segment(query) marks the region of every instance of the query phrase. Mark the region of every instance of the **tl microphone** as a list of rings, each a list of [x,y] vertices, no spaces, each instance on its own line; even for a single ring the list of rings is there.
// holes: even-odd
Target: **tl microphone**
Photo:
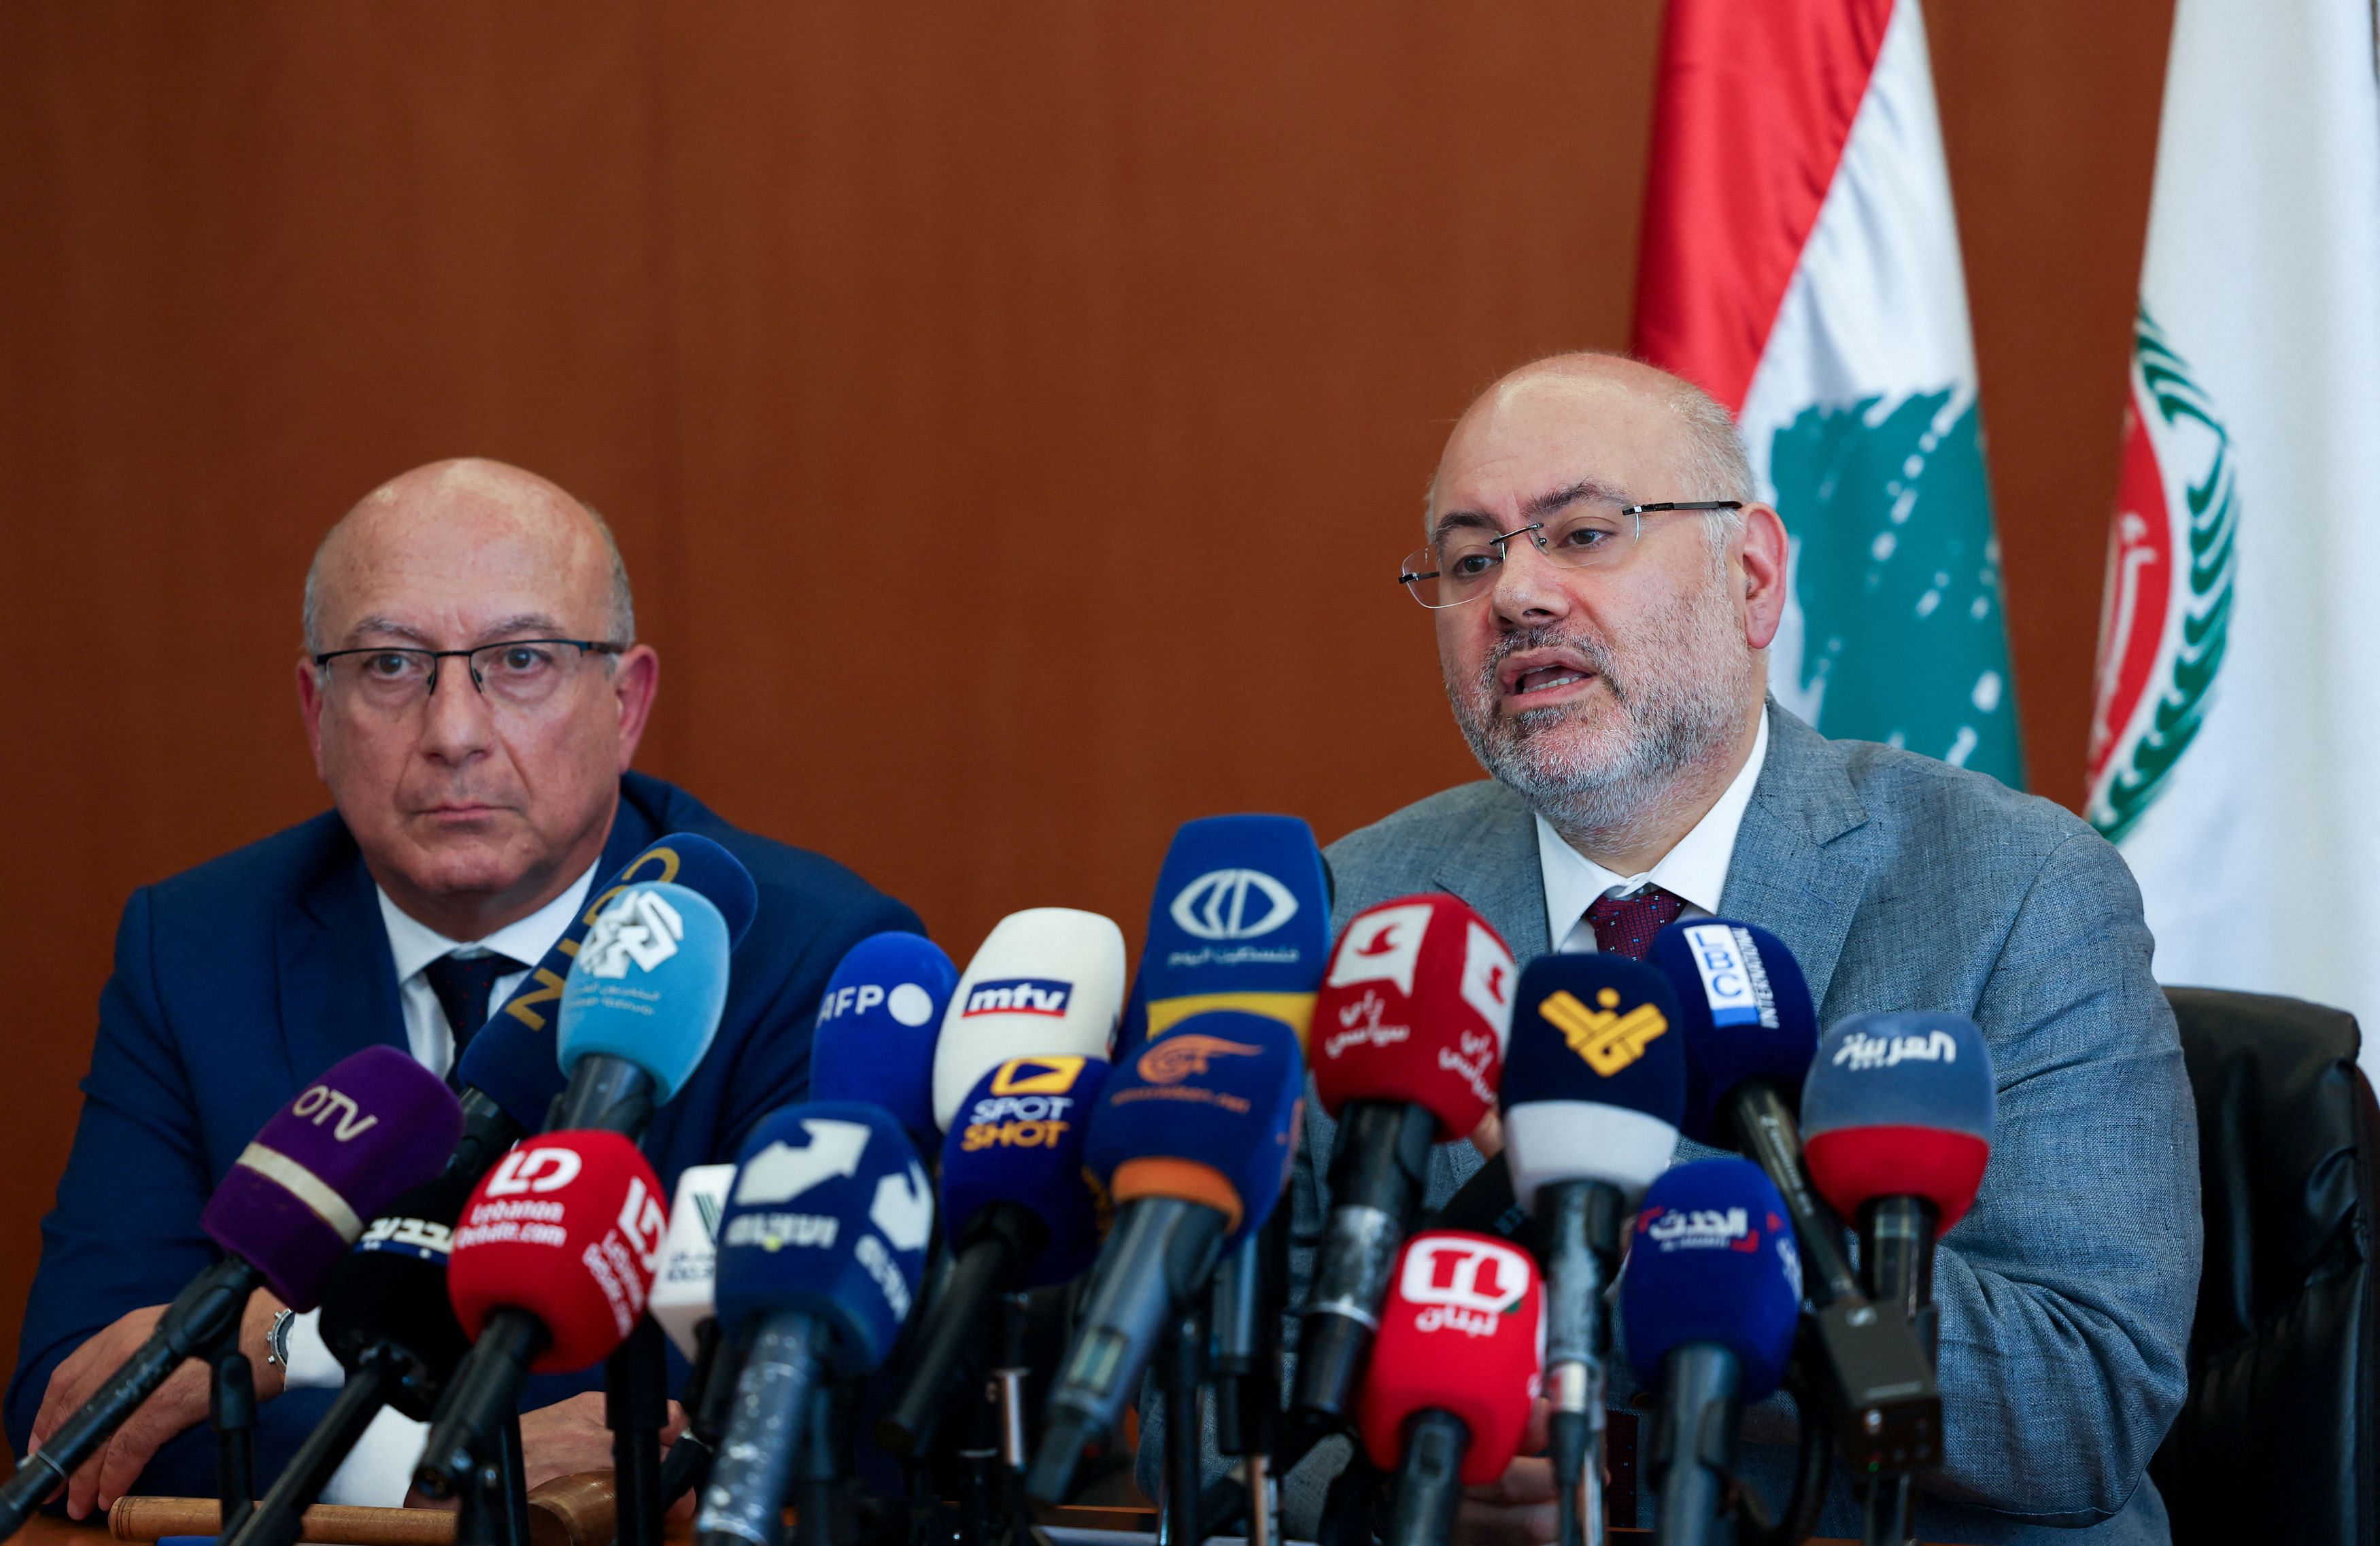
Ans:
[[[1145,1032],[1123,1054],[1137,1053],[1139,1039],[1158,1040],[1189,1016],[1215,1009],[1238,1009],[1270,1016],[1292,1027],[1303,1047],[1330,948],[1330,898],[1323,860],[1306,822],[1288,815],[1234,815],[1195,819],[1178,829],[1159,874],[1136,989],[1145,1012]]]
[[[1071,1281],[1089,1266],[1099,1247],[1098,1196],[1084,1171],[1084,1144],[1088,1117],[1110,1072],[1105,1062],[1082,1057],[1014,1058],[995,1068],[971,1091],[944,1142],[941,1164],[941,1215],[953,1263],[924,1319],[924,1334],[903,1389],[875,1428],[879,1443],[894,1455],[917,1455],[929,1443],[952,1377],[996,1295]]]
[[[1621,1289],[1621,1310],[1631,1363],[1640,1383],[1658,1396],[1645,1467],[1658,1497],[1655,1539],[1662,1546],[1699,1546],[1727,1540],[1718,1522],[1730,1485],[1738,1419],[1744,1406],[1764,1398],[1781,1384],[1793,1349],[1802,1288],[1800,1264],[1783,1201],[1759,1168],[1733,1156],[1689,1163],[1664,1173],[1647,1190]]]
[[[935,1130],[947,1131],[963,1100],[990,1069],[1014,1057],[1077,1056],[1107,1059],[1123,1003],[1125,985],[1125,949],[1121,929],[1100,914],[1062,908],[1037,908],[1011,914],[996,924],[968,965],[952,996],[934,1050],[932,1081]]]
[[[730,944],[724,916],[703,894],[671,883],[641,883],[623,888],[596,918],[572,964],[559,1009],[559,1065],[567,1081],[550,1130],[606,1130],[637,1139],[650,1122],[653,1110],[672,1098],[708,1052],[723,1010],[728,984]]]
[[[1332,1201],[1302,1323],[1293,1409],[1311,1432],[1343,1424],[1388,1286],[1394,1257],[1422,1200],[1430,1146],[1468,1137],[1494,1104],[1512,1009],[1515,971],[1510,949],[1482,917],[1451,893],[1389,900],[1352,918],[1338,942],[1317,1004],[1310,1045],[1318,1098],[1341,1125],[1330,1173]]]
[[[489,1436],[516,1407],[528,1373],[577,1371],[603,1359],[625,1339],[644,1311],[668,1223],[657,1176],[631,1141],[613,1131],[554,1132],[529,1140],[505,1155],[475,1188],[452,1240],[447,1289],[459,1323],[475,1340],[434,1414],[414,1480],[432,1499],[453,1498],[475,1481]]]
[[[1877,1314],[1850,1267],[1840,1220],[1808,1183],[1795,1105],[1818,1043],[1815,1009],[1798,963],[1776,936],[1753,925],[1718,918],[1674,924],[1657,936],[1649,958],[1668,973],[1678,995],[1690,1059],[1684,1133],[1702,1141],[1735,1148],[1757,1163],[1782,1197],[1805,1265],[1832,1414],[1845,1460],[1855,1472],[1930,1466],[1940,1456],[1941,1405],[1932,1366],[1912,1325],[1902,1317]]]
[[[294,1310],[313,1309],[341,1255],[390,1201],[437,1174],[460,1132],[460,1112],[444,1082],[394,1047],[372,1046],[343,1059],[283,1107],[243,1150],[207,1203],[200,1226],[225,1253],[225,1260],[199,1274],[174,1299],[147,1339],[0,1489],[0,1538],[19,1529],[51,1492],[88,1459],[187,1359],[236,1357],[239,1322],[252,1290],[265,1285]]]
[[[1564,1546],[1603,1540],[1599,1483],[1609,1335],[1602,1298],[1618,1269],[1623,1232],[1648,1186],[1669,1166],[1685,1105],[1686,1057],[1676,997],[1662,973],[1611,953],[1540,956],[1522,971],[1501,1094],[1507,1166],[1517,1202],[1535,1211],[1548,1304],[1548,1378],[1552,1403],[1548,1436]]]
[[[720,1234],[716,1295],[722,1332],[745,1348],[732,1409],[695,1525],[698,1546],[771,1546],[782,1533],[781,1514],[817,1392],[824,1380],[862,1375],[877,1369],[892,1349],[917,1294],[935,1214],[930,1187],[914,1147],[892,1116],[861,1103],[820,1103],[783,1108],[767,1118],[746,1142]]]
[[[1099,1253],[1075,1336],[1049,1397],[1047,1427],[1026,1485],[1029,1495],[1047,1504],[1063,1501],[1085,1447],[1109,1440],[1163,1331],[1207,1286],[1224,1249],[1262,1227],[1281,1198],[1293,1155],[1303,1075],[1293,1036],[1278,1019],[1223,1009],[1190,1018],[1112,1072],[1102,1090],[1086,1143],[1086,1165],[1105,1180],[1117,1210],[1113,1227]]]
[[[915,934],[890,930],[861,940],[845,954],[823,990],[813,1036],[810,1064],[810,1100],[857,1101],[874,1105],[892,1114],[913,1134],[928,1139],[941,1132],[933,1108],[934,1049],[959,973],[946,954],[928,938]]]
[[[1419,1233],[1404,1243],[1356,1407],[1358,1432],[1372,1465],[1395,1476],[1385,1546],[1443,1546],[1449,1538],[1463,1486],[1489,1484],[1503,1473],[1522,1442],[1539,1384],[1547,1338],[1544,1298],[1536,1265],[1527,1254],[1488,1236],[1440,1230]]]

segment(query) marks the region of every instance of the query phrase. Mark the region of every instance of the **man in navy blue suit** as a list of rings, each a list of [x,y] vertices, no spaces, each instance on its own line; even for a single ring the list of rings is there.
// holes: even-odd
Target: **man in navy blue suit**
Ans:
[[[738,951],[722,1026],[700,1070],[656,1117],[643,1146],[670,1188],[686,1166],[727,1160],[760,1116],[806,1093],[811,1024],[821,988],[845,949],[868,934],[919,927],[913,912],[829,860],[732,828],[682,790],[627,769],[657,693],[658,657],[636,639],[626,572],[601,518],[550,482],[503,464],[464,459],[407,472],[368,496],[326,536],[307,578],[298,693],[316,766],[335,810],[135,894],[125,910],[73,1150],[50,1215],[5,1410],[19,1453],[62,1422],[148,1334],[168,1298],[216,1253],[198,1225],[203,1203],[263,1120],[334,1061],[370,1044],[394,1044],[441,1073],[583,905],[592,884],[664,832],[697,831],[727,846],[754,875],[760,906]],[[212,1494],[204,1369],[188,1363],[69,1483],[67,1510],[78,1518],[129,1490]],[[310,1325],[260,1289],[243,1325],[261,1397],[258,1465],[270,1477],[318,1419],[340,1373]],[[534,1380],[522,1425],[530,1481],[611,1464],[591,1376]],[[336,1501],[397,1504],[419,1444],[386,1412],[328,1494]]]

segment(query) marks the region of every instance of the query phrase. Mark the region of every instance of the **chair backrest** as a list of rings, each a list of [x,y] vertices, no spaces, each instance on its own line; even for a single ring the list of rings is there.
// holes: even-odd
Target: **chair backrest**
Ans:
[[[2150,1467],[2171,1516],[2176,1546],[2274,1540],[2300,1546],[2375,1546],[2375,1303],[2372,1230],[2380,1198],[2380,1108],[2355,1062],[2361,1040],[2354,1018],[2342,1010],[2284,997],[2205,989],[2168,989],[2178,1021],[2200,1127],[2205,1259],[2191,1343],[2189,1397]]]

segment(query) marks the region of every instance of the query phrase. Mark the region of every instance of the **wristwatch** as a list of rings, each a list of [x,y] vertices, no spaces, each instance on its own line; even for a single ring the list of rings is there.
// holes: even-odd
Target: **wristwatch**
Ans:
[[[288,1366],[290,1329],[297,1316],[297,1311],[285,1307],[276,1313],[268,1330],[266,1340],[266,1362],[268,1366],[285,1370]]]

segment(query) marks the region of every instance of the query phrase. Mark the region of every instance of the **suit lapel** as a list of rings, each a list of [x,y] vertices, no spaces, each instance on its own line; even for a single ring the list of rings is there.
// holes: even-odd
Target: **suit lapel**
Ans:
[[[1544,888],[1534,821],[1524,800],[1499,786],[1480,817],[1443,855],[1433,876],[1433,884],[1463,899],[1496,928],[1522,963],[1549,951]]]
[[[1736,839],[1722,899],[1722,914],[1770,929],[1791,948],[1807,981],[1814,1006],[1822,1006],[1850,925],[1865,891],[1866,870],[1852,846],[1836,841],[1866,823],[1867,815],[1852,786],[1839,751],[1822,736],[1770,701],[1770,749]]]
[[[282,912],[277,930],[279,1008],[293,1083],[310,1080],[346,1056],[376,1044],[408,1049],[392,955],[375,888],[359,853],[348,847],[344,861],[331,864]]]

